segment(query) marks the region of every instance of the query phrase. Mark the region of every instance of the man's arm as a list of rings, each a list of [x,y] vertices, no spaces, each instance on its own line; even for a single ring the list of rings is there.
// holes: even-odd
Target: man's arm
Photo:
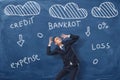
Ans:
[[[51,50],[51,45],[53,41],[51,36],[49,39],[49,42],[47,48],[47,54],[49,55],[53,55],[57,54],[57,50],[56,49],[52,51]]]
[[[71,34],[67,35],[66,34],[62,34],[61,37],[65,39],[66,38],[70,38],[72,39],[68,40],[68,44],[72,44],[71,45],[76,42],[79,38],[79,36]]]
[[[56,49],[52,51],[51,52],[51,47],[49,45],[47,48],[47,55],[54,55],[58,54]]]

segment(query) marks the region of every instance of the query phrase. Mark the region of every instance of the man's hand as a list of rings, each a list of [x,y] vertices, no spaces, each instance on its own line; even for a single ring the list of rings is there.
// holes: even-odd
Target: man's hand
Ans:
[[[71,35],[62,34],[61,36],[63,39],[71,37],[69,36]]]
[[[51,46],[52,42],[53,42],[52,37],[49,37],[49,42],[48,46]]]

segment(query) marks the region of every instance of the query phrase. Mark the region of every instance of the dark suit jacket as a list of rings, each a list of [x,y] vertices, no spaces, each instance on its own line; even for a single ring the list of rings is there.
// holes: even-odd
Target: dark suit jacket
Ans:
[[[51,48],[49,45],[47,48],[47,54],[50,55],[54,55],[59,54],[61,57],[63,61],[65,67],[70,65],[70,63],[71,61],[73,65],[77,65],[79,62],[79,61],[76,55],[75,54],[74,50],[73,52],[72,44],[76,42],[79,38],[79,36],[71,34],[70,36],[70,40],[65,40],[67,41],[63,42],[65,49],[65,50],[60,49],[58,46],[52,51],[51,52]]]

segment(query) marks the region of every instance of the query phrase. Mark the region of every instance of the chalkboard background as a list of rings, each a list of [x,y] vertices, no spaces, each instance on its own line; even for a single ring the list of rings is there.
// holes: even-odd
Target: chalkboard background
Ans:
[[[120,1],[118,0],[34,0],[40,7],[39,14],[23,16],[19,15],[9,15],[5,13],[5,7],[9,5],[24,5],[29,0],[0,0],[0,80],[55,80],[55,77],[60,70],[61,70],[63,65],[61,60],[59,56],[48,56],[46,52],[46,48],[48,44],[48,40],[50,36],[58,36],[62,34],[62,33],[67,34],[71,34],[69,33],[75,34],[80,36],[80,40],[73,45],[80,61],[80,66],[78,74],[76,80],[120,80],[120,36],[120,17],[119,13],[120,7]],[[56,17],[52,16],[49,12],[50,7],[56,4],[59,4],[63,6],[72,2],[76,4],[77,4],[79,8],[84,8],[87,12],[87,16],[83,19],[63,19]],[[99,7],[100,5],[101,4],[106,2],[109,2],[113,4],[116,11],[118,11],[118,15],[115,11],[115,16],[109,17],[97,17],[92,14],[92,11],[93,7]],[[30,57],[33,55],[37,55],[41,59],[34,62],[30,62],[29,64],[23,64],[23,66],[18,65],[20,66],[17,68],[12,68],[10,63],[14,63],[25,57]],[[76,21],[80,21],[78,26],[66,28],[63,27],[57,28],[51,30],[50,31],[48,22],[49,23],[54,24],[52,23],[65,22],[69,22]],[[33,23],[32,23],[28,25],[24,26],[22,21],[25,20],[29,20],[32,16],[33,18]],[[13,28],[10,27],[10,25],[15,23],[19,23],[20,20],[22,24],[22,26],[21,27]],[[25,42],[21,46],[17,44],[17,42],[22,35],[22,38]],[[91,35],[87,35],[84,33],[88,30],[87,29],[89,25]],[[104,48],[97,48],[99,49],[94,50],[96,45],[99,47],[100,45],[104,46]],[[98,25],[102,25],[103,27],[102,29],[98,29]],[[69,80],[71,79],[66,79],[70,76],[67,76],[65,80]],[[38,33],[40,36],[39,38],[37,35]],[[41,36],[40,34],[42,34],[42,38]]]

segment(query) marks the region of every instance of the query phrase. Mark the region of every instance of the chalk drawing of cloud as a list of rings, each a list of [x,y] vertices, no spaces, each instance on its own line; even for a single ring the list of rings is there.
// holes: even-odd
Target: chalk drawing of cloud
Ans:
[[[12,5],[7,5],[4,9],[4,13],[9,16],[29,16],[38,15],[40,12],[40,6],[37,2],[33,1],[29,1],[27,2],[23,5],[16,5],[18,6]]]
[[[67,3],[65,6],[58,4],[52,5],[49,9],[49,13],[52,17],[62,19],[83,19],[87,17],[88,15],[87,11],[84,9],[83,8],[79,8],[77,4],[76,3],[70,2],[71,3]]]
[[[110,2],[103,2],[105,3],[101,3],[99,7],[93,7],[91,11],[91,12],[94,17],[103,18],[112,18],[117,16],[118,14],[118,12],[115,8],[114,4]]]

